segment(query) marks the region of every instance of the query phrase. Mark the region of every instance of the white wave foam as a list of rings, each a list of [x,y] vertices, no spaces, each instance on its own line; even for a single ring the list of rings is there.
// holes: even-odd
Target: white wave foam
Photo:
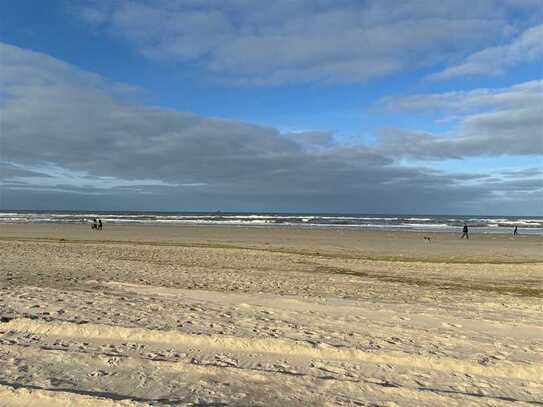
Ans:
[[[467,222],[471,228],[479,233],[509,233],[512,227],[518,226],[522,233],[543,235],[543,218],[527,217],[522,218],[502,217],[491,218],[485,217],[476,218],[449,217],[413,216],[408,217],[394,216],[382,216],[322,215],[294,214],[267,214],[249,213],[245,214],[233,213],[181,213],[177,214],[145,213],[94,213],[76,212],[72,213],[52,212],[17,212],[11,211],[0,213],[0,223],[85,223],[94,218],[99,218],[106,224],[139,224],[143,225],[162,224],[181,225],[185,224],[204,225],[275,226],[290,226],[348,228],[360,228],[371,229],[448,231],[457,232],[463,223]]]

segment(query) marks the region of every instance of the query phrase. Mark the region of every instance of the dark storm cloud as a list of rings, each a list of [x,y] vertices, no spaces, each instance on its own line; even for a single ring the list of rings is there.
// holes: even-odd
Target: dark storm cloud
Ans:
[[[478,51],[482,47],[494,45],[496,40],[508,40],[517,30],[527,28],[511,24],[524,21],[528,24],[538,22],[542,12],[538,2],[518,0],[514,2],[494,1],[441,0],[437,8],[434,1],[424,0],[395,2],[392,8],[388,2],[375,0],[363,1],[332,1],[288,0],[267,2],[265,7],[258,3],[244,0],[214,1],[131,1],[120,0],[107,2],[89,1],[74,9],[73,13],[99,31],[104,31],[131,44],[149,58],[193,64],[213,76],[240,83],[269,84],[312,81],[351,82],[362,81],[417,67],[437,64],[464,57],[466,53]]]
[[[107,199],[110,208],[150,209],[297,210],[361,212],[366,211],[449,212],[477,206],[482,201],[510,187],[478,182],[476,174],[448,174],[427,168],[400,165],[394,157],[394,149],[383,151],[363,146],[344,146],[334,143],[330,134],[315,131],[295,134],[282,134],[276,129],[236,121],[206,118],[192,114],[147,107],[129,102],[135,89],[106,81],[48,56],[1,44],[2,69],[0,83],[7,96],[1,106],[1,159],[38,173],[52,175],[52,181],[41,181],[31,174],[23,175],[2,188],[2,207],[15,206],[14,202],[33,199],[43,193],[44,200],[35,200],[45,208],[56,197],[71,196],[67,201],[59,201],[58,207],[77,201],[85,208],[93,204],[99,209]],[[85,204],[75,196],[86,196]],[[489,125],[485,120],[478,126]]]

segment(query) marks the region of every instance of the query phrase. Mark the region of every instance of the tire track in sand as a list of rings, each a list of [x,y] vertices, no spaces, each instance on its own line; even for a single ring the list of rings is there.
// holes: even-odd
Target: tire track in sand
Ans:
[[[387,364],[429,369],[445,372],[455,371],[459,373],[491,377],[543,381],[543,366],[531,365],[502,361],[491,366],[485,366],[469,361],[462,361],[450,358],[432,358],[424,356],[408,355],[398,352],[376,353],[350,348],[318,347],[308,343],[283,339],[267,338],[263,339],[212,335],[208,336],[187,334],[175,331],[163,331],[140,328],[117,327],[98,324],[51,323],[21,318],[0,324],[1,330],[10,330],[58,338],[91,340],[105,342],[131,342],[166,345],[176,349],[185,350],[189,349],[195,352],[228,352],[246,354],[274,354],[293,357],[297,359],[308,359],[356,361],[377,364]]]

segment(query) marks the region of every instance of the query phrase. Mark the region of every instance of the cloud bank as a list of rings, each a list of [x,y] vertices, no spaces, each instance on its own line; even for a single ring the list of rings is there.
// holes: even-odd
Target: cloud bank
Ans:
[[[413,95],[404,97],[387,97],[377,103],[378,108],[389,112],[432,113],[452,117],[458,124],[451,134],[441,135],[398,129],[384,129],[378,133],[378,150],[398,156],[434,160],[482,156],[524,155],[531,156],[543,155],[543,80],[521,83],[508,88],[494,89],[477,89],[468,91]]]
[[[401,164],[397,155],[401,155],[393,138],[385,139],[378,149],[368,146],[344,146],[335,142],[332,134],[316,131],[285,135],[274,128],[236,121],[202,117],[194,114],[144,106],[136,102],[133,87],[112,82],[43,54],[0,44],[1,66],[0,83],[3,93],[0,104],[1,124],[0,154],[2,183],[2,207],[33,201],[45,206],[49,202],[63,202],[67,205],[100,207],[107,198],[110,208],[118,206],[133,209],[208,209],[369,212],[478,212],[485,201],[486,209],[504,210],[509,204],[518,207],[519,202],[506,203],[502,196],[511,191],[523,191],[521,203],[526,208],[533,208],[541,197],[541,184],[525,182],[526,177],[485,181],[488,175],[446,173],[422,166]],[[464,119],[466,138],[472,131],[489,136],[491,131],[517,119],[515,115],[507,117],[504,111],[472,114]],[[456,154],[466,155],[462,140],[456,140]],[[531,140],[527,137],[516,142],[519,149]],[[524,84],[521,89],[536,85]],[[441,154],[434,149],[433,157]]]

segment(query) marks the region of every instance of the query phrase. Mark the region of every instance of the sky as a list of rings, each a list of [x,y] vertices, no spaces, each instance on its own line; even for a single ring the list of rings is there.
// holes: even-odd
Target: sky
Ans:
[[[418,0],[397,2],[376,0],[283,0],[264,2],[244,0],[145,0],[67,1],[0,0],[0,209],[232,211],[508,215],[543,215],[543,6],[541,0],[441,0]]]

